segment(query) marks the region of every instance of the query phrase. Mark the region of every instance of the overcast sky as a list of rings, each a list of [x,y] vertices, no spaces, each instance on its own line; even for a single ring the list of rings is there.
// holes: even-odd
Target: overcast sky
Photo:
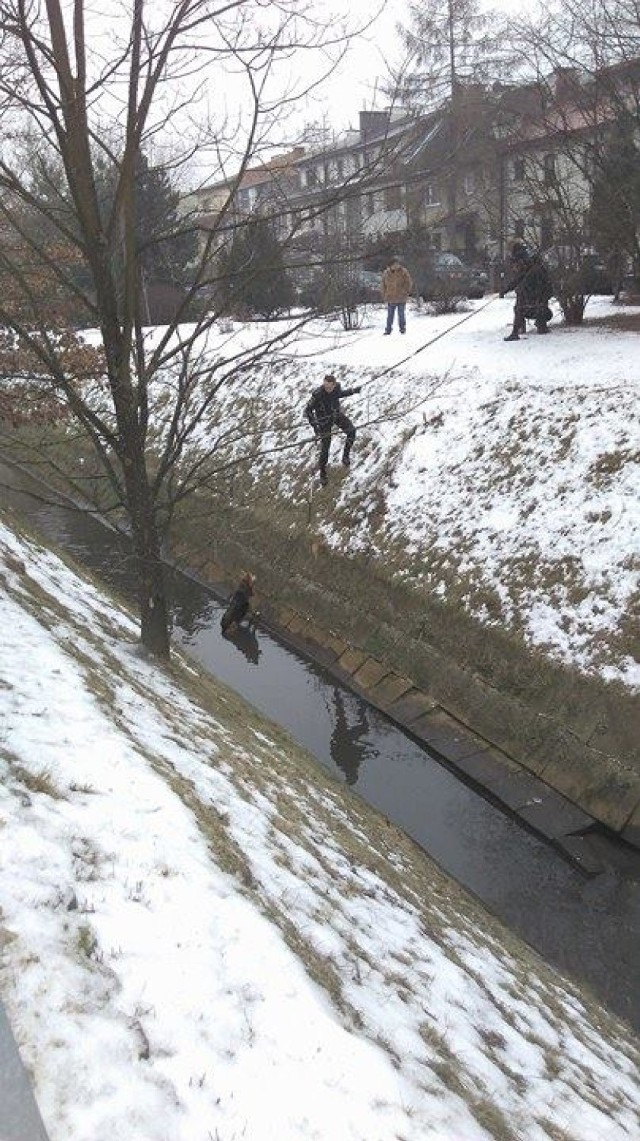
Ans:
[[[407,17],[408,0],[351,0],[348,11],[351,22],[364,25],[369,18],[373,22],[367,30],[353,38],[346,56],[333,78],[328,81],[320,97],[315,97],[309,103],[309,120],[319,120],[325,115],[329,123],[338,131],[357,125],[359,110],[389,104],[381,89],[389,67],[395,63],[402,54],[402,47],[396,26]]]
[[[324,114],[329,122],[339,132],[350,126],[357,126],[359,110],[388,105],[389,101],[384,95],[384,81],[389,69],[403,60],[405,53],[397,26],[407,26],[411,0],[349,0],[348,14],[351,21],[363,25],[371,19],[371,26],[353,39],[345,59],[319,96],[315,95],[309,102],[309,121],[320,120]],[[523,6],[523,0],[481,0],[481,7],[513,17]],[[324,0],[317,0],[320,11],[325,8]],[[535,0],[527,5],[531,8],[536,7]]]

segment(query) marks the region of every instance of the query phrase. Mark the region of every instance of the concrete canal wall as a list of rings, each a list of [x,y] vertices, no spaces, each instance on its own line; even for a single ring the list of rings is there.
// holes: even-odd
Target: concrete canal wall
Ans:
[[[242,569],[251,569],[258,577],[258,604],[266,620],[372,702],[527,821],[580,857],[582,833],[596,820],[640,849],[640,699],[620,686],[585,677],[533,651],[503,629],[480,624],[465,613],[391,579],[384,567],[365,557],[348,558],[328,549],[308,528],[280,530],[277,511],[264,517],[243,510],[237,526],[229,511],[209,517],[206,530],[214,539],[202,550],[202,531],[183,522],[174,555],[213,585],[230,587]]]

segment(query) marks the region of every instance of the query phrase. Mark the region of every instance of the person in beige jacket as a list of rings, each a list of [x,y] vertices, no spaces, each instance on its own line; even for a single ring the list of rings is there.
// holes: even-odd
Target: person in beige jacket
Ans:
[[[390,335],[393,326],[394,316],[397,309],[399,332],[404,335],[406,328],[406,302],[413,289],[413,282],[411,276],[406,268],[397,257],[394,257],[389,266],[383,271],[381,286],[382,299],[387,303],[387,317],[385,335]]]

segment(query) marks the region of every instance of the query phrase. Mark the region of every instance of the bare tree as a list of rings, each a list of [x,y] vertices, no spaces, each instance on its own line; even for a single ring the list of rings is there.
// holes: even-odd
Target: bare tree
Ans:
[[[346,31],[325,25],[317,12],[292,0],[266,6],[257,0],[129,0],[111,4],[103,16],[82,0],[10,0],[0,3],[0,267],[0,323],[5,329],[3,372],[31,376],[71,415],[91,444],[110,488],[111,508],[123,510],[132,536],[138,572],[142,643],[156,655],[169,654],[169,625],[161,553],[174,510],[211,469],[205,445],[190,453],[218,394],[295,334],[295,323],[266,334],[258,348],[237,349],[212,361],[202,346],[217,318],[215,265],[228,239],[238,186],[246,169],[280,139],[284,118],[299,99],[331,71],[347,44]],[[170,245],[197,225],[187,216],[145,239],[137,198],[137,177],[142,155],[162,153],[177,173],[187,162],[229,177],[226,199],[200,239],[199,254],[166,326],[151,337],[147,331],[144,281],[145,241]],[[97,344],[89,345],[69,327],[72,321],[98,330]],[[161,391],[164,407],[163,431],[154,426],[154,405]],[[106,207],[99,183],[105,165],[110,169],[110,194]],[[321,64],[301,67],[299,54],[321,52]],[[36,156],[38,171],[24,167],[25,149]],[[232,105],[228,92],[240,91]]]

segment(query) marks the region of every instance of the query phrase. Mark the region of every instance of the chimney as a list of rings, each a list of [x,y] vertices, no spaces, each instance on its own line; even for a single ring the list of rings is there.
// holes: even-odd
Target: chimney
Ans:
[[[567,99],[575,97],[580,85],[579,78],[579,72],[577,68],[567,67],[559,67],[554,70],[552,83],[554,95],[557,102],[562,102]]]
[[[360,141],[366,142],[373,138],[384,135],[388,127],[391,114],[387,111],[359,111],[359,123]]]

